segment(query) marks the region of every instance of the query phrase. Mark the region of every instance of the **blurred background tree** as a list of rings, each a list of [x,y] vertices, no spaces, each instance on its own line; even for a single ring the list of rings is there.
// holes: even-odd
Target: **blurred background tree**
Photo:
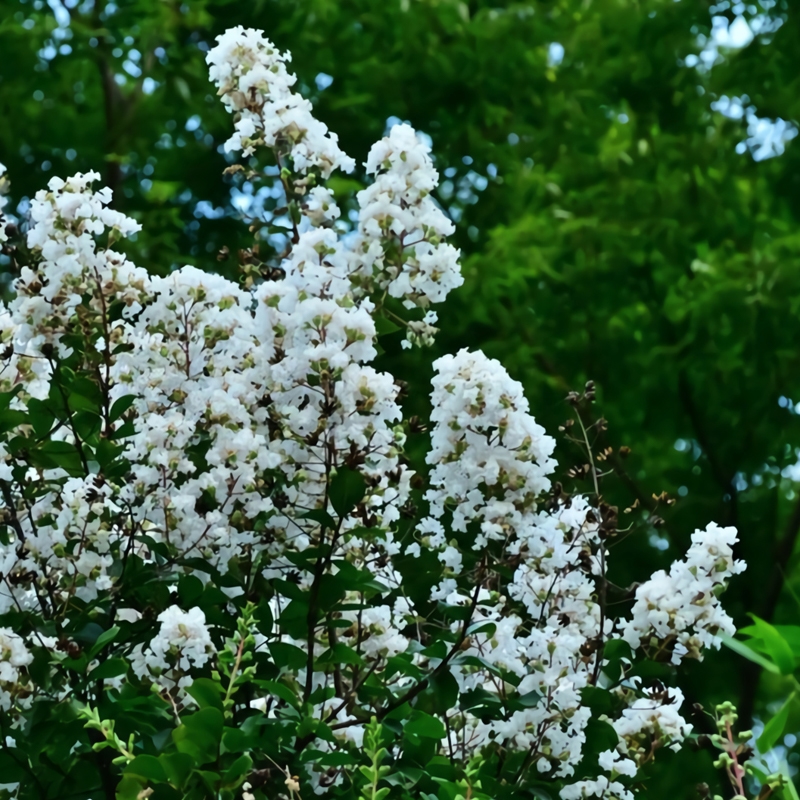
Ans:
[[[480,346],[524,382],[535,415],[553,433],[570,413],[562,398],[592,378],[598,385],[599,411],[608,421],[609,466],[618,478],[607,484],[608,500],[637,523],[637,534],[617,543],[615,582],[628,587],[635,571],[663,566],[686,548],[691,531],[711,520],[738,526],[749,571],[731,587],[726,605],[742,624],[747,611],[781,624],[800,617],[798,560],[800,401],[800,150],[791,144],[800,108],[800,7],[790,1],[712,5],[698,0],[470,0],[185,0],[0,0],[0,162],[7,164],[18,218],[24,222],[28,198],[51,177],[96,168],[115,192],[115,204],[145,225],[133,247],[137,262],[161,274],[185,262],[232,275],[239,250],[253,243],[241,218],[267,215],[280,200],[272,185],[221,177],[230,122],[207,81],[204,53],[219,32],[236,24],[261,28],[283,49],[292,49],[298,80],[312,92],[318,116],[339,134],[344,149],[360,161],[384,131],[374,120],[407,120],[434,140],[438,168],[445,177],[437,198],[458,224],[467,284],[440,311],[443,327],[437,351]],[[685,688],[692,701],[735,700],[745,718],[762,719],[787,692],[781,681],[725,649],[692,671]],[[708,755],[666,758],[648,790],[648,798],[694,797],[697,781],[720,785]],[[422,368],[412,355],[400,355],[399,334],[384,357],[409,372]],[[775,757],[800,758],[790,736]],[[410,397],[411,409],[425,415],[426,397]],[[800,703],[790,717],[789,730],[800,730]],[[13,264],[0,264],[6,283],[13,278]]]

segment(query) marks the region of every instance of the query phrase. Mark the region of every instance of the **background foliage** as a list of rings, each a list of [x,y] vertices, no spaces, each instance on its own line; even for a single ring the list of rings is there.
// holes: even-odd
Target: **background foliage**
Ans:
[[[800,501],[793,477],[800,432],[793,400],[800,400],[798,357],[800,282],[800,150],[780,138],[800,116],[799,11],[793,2],[731,7],[690,0],[528,0],[524,2],[432,0],[185,0],[121,0],[117,3],[0,0],[0,162],[7,164],[18,212],[50,176],[97,168],[114,191],[116,206],[144,223],[134,247],[137,262],[158,274],[184,262],[232,274],[236,259],[216,260],[221,248],[238,251],[242,208],[270,207],[269,192],[218,177],[226,162],[219,150],[231,123],[208,83],[203,52],[216,34],[234,24],[258,27],[295,57],[293,67],[314,98],[317,115],[339,133],[344,149],[362,162],[370,143],[384,133],[374,120],[402,118],[432,136],[443,182],[438,199],[458,222],[467,285],[449,299],[437,351],[481,346],[524,382],[536,419],[552,431],[568,416],[562,396],[594,378],[612,446],[633,449],[626,461],[611,457],[621,477],[607,489],[622,510],[637,500],[653,522],[648,564],[641,564],[643,548],[621,541],[612,578],[622,586],[649,569],[664,565],[685,549],[689,532],[710,519],[738,526],[749,573],[731,586],[725,604],[743,624],[747,611],[780,625],[798,618]],[[737,701],[742,717],[763,719],[788,696],[787,680],[725,650],[690,672],[685,689],[690,699]],[[708,756],[665,758],[649,797],[694,797],[694,782],[718,782]],[[762,32],[744,47],[717,51],[710,44],[713,14]],[[789,702],[787,730],[800,730],[800,702]],[[663,490],[678,499],[674,507],[652,498]],[[411,398],[425,414],[426,398]]]

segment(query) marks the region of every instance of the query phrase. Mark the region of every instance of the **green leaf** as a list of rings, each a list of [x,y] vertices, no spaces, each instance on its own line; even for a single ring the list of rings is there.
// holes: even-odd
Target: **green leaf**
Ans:
[[[182,725],[172,731],[172,737],[178,750],[191,756],[199,766],[215,761],[217,757],[223,729],[224,721],[223,714],[219,709],[208,707],[181,719]]]
[[[393,786],[401,786],[410,789],[421,780],[425,777],[425,773],[421,769],[410,767],[405,767],[395,768],[393,772],[384,778],[385,782]]]
[[[19,410],[3,409],[0,413],[0,433],[4,433],[16,427],[29,421],[27,412]],[[49,427],[42,433],[49,431]]]
[[[366,486],[363,476],[357,471],[343,467],[337,471],[330,483],[329,495],[331,504],[340,518],[348,515],[363,498]]]
[[[217,708],[220,712],[224,710],[222,698],[222,689],[218,683],[208,678],[199,678],[194,681],[191,686],[186,689],[187,693],[196,700],[200,708]]]
[[[60,467],[72,475],[82,474],[82,464],[77,449],[73,444],[63,441],[50,440],[43,443],[38,449],[31,452],[30,459],[34,465],[45,468]]]
[[[419,711],[414,711],[408,721],[404,726],[404,733],[407,735],[412,735],[439,740],[443,739],[446,735],[446,730],[444,724],[437,718]]]
[[[795,666],[795,658],[791,648],[787,642],[771,624],[749,613],[749,615],[754,621],[754,628],[757,637],[761,639],[768,654],[783,674],[787,675],[793,673]]]
[[[115,640],[121,629],[117,626],[112,626],[111,628],[100,634],[94,643],[89,653],[90,657],[94,657],[97,654],[108,644]]]
[[[542,698],[541,693],[534,691],[532,691],[525,694],[513,698],[511,702],[514,707],[531,708],[538,705]]]
[[[97,460],[107,475],[111,468],[112,463],[124,450],[124,446],[115,444],[108,439],[102,438],[96,443],[95,450],[95,455]],[[127,466],[118,462],[116,469],[121,469],[123,474],[127,470]]]
[[[375,326],[378,336],[382,336],[400,331],[400,326],[388,319],[385,315],[381,314],[375,318]]]
[[[789,715],[791,705],[795,696],[794,691],[787,699],[780,709],[766,724],[762,733],[757,740],[757,745],[759,750],[762,754],[767,752],[773,748],[776,743],[783,735]]]
[[[784,761],[781,771],[786,779],[784,786],[781,788],[787,800],[800,800],[800,796],[795,788],[791,774],[788,766]]]
[[[20,765],[25,763],[25,759],[24,752],[15,751],[16,759],[12,754],[11,748],[0,751],[0,774],[5,782],[14,783],[20,782],[24,780],[26,776],[26,770]]]
[[[608,690],[593,686],[586,686],[580,691],[582,704],[586,706],[592,710],[596,716],[610,713],[612,708],[611,696]]]
[[[31,423],[35,432],[38,437],[44,437],[48,435],[52,429],[56,417],[50,408],[48,403],[34,398],[28,401],[28,410]]]
[[[318,657],[317,663],[321,665],[332,664],[351,664],[360,665],[364,663],[363,658],[352,648],[340,642],[334,645],[334,647],[327,650]]]
[[[145,788],[145,784],[141,779],[134,775],[124,775],[116,788],[116,800],[137,800],[140,792]]]
[[[229,788],[236,788],[241,783],[252,768],[253,763],[252,759],[249,755],[245,754],[237,758],[235,762],[222,774],[222,780],[224,785]]]
[[[777,665],[767,659],[749,647],[745,643],[728,636],[724,635],[719,638],[725,646],[747,659],[757,664],[770,672],[777,674],[781,672]]]
[[[14,397],[15,397],[19,394],[23,387],[22,383],[16,385],[12,391],[6,392],[0,392],[0,419],[2,419],[2,412],[8,409]]]
[[[336,523],[332,516],[326,511],[322,509],[315,509],[297,516],[301,519],[310,519],[318,523],[328,529],[336,529]]]
[[[158,759],[170,784],[179,790],[183,788],[191,773],[195,766],[195,761],[188,753],[180,752],[175,753],[165,754],[160,755]]]
[[[93,382],[84,378],[78,378],[67,387],[67,405],[71,411],[75,412],[84,411],[93,412],[96,414],[99,410],[101,399],[101,394],[98,386]]]
[[[584,754],[584,758],[595,756],[606,750],[615,748],[619,741],[619,737],[614,728],[607,722],[594,719],[590,719],[585,729],[586,739]]]
[[[274,618],[268,601],[262,598],[257,607],[254,615],[259,632],[266,636],[270,635],[273,630]]]
[[[136,395],[127,395],[117,399],[112,405],[109,412],[109,421],[113,423],[117,421],[133,404],[136,398]]]
[[[268,693],[277,697],[296,707],[300,704],[299,699],[295,693],[286,685],[278,681],[256,681],[257,685]]]
[[[430,712],[439,713],[443,714],[457,705],[459,693],[459,689],[457,680],[448,669],[429,676],[429,687],[424,693],[426,697],[430,695],[432,702],[432,707],[427,709]]]
[[[73,415],[73,425],[78,437],[85,442],[94,438],[101,428],[102,421],[99,415],[94,411],[82,411],[78,412]]]
[[[126,674],[129,666],[126,660],[122,658],[112,658],[103,661],[87,675],[90,680],[98,680],[112,678]]]
[[[178,595],[182,603],[188,606],[196,605],[205,588],[202,581],[195,575],[182,575],[178,582]]]
[[[291,644],[274,642],[269,644],[269,649],[275,663],[278,667],[287,669],[291,671],[302,669],[308,664],[308,656],[303,650]]]
[[[466,630],[466,636],[472,636],[479,633],[485,633],[489,639],[495,634],[497,625],[494,622],[482,620],[471,623]]]
[[[787,643],[796,657],[800,657],[800,626],[792,625],[773,625],[775,629]]]
[[[157,757],[150,755],[143,754],[136,757],[129,763],[125,769],[125,774],[130,774],[139,776],[147,780],[155,782],[166,782],[168,779],[162,764]]]

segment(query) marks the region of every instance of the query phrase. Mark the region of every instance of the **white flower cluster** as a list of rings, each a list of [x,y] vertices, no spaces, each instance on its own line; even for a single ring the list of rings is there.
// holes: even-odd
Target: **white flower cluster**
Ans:
[[[7,711],[12,707],[15,695],[22,689],[20,684],[21,672],[30,664],[33,659],[22,638],[14,632],[6,628],[0,628],[0,711]]]
[[[604,775],[600,775],[597,779],[582,780],[563,788],[560,794],[561,800],[581,800],[585,798],[597,797],[606,800],[633,800],[634,796],[622,783],[610,779]]]
[[[272,508],[270,501],[254,490],[259,472],[277,464],[252,414],[263,380],[264,362],[256,363],[259,342],[254,334],[251,297],[227,280],[188,267],[150,283],[151,301],[135,320],[123,326],[121,336],[131,349],[120,353],[110,369],[113,401],[132,395],[132,409],[139,421],[134,434],[127,439],[125,456],[131,464],[133,480],[122,489],[121,501],[132,509],[138,524],[152,538],[187,556],[205,558],[212,566],[227,564],[231,557],[254,539],[251,531],[240,531],[230,523],[235,511],[253,517]],[[201,439],[208,443],[203,456],[205,468],[199,470],[191,451]]]
[[[645,756],[646,752],[642,745],[645,736],[675,750],[679,749],[681,741],[692,731],[692,726],[685,721],[679,712],[684,700],[683,694],[677,687],[664,691],[658,691],[637,686],[637,690],[629,689],[621,692],[627,702],[627,706],[622,712],[622,716],[610,722],[620,737],[620,746],[634,757]],[[620,774],[624,774],[622,769],[615,769]]]
[[[145,642],[137,627],[153,607],[124,594],[131,563],[168,594],[184,577],[231,600],[264,589],[273,625],[258,632],[262,659],[275,659],[275,644],[293,652],[292,666],[272,664],[306,707],[336,735],[311,743],[321,753],[360,746],[377,697],[413,702],[425,676],[447,669],[460,692],[443,714],[454,737],[447,749],[466,758],[487,746],[526,751],[540,773],[563,782],[582,760],[591,710],[581,698],[585,689],[604,685],[607,642],[622,638],[646,655],[697,656],[732,627],[717,598],[727,579],[744,568],[732,558],[735,530],[713,526],[694,534],[687,558],[639,586],[631,621],[611,617],[600,598],[609,555],[598,509],[585,497],[550,496],[554,441],[533,418],[521,387],[494,359],[464,350],[435,362],[425,513],[418,515],[410,500],[413,474],[403,453],[407,435],[396,381],[371,365],[378,354],[376,320],[388,295],[400,310],[425,309],[461,283],[457,251],[443,241],[453,226],[430,196],[439,179],[426,148],[408,125],[395,126],[371,151],[366,166],[375,182],[359,194],[358,230],[343,236],[333,224],[341,214],[330,191],[310,180],[353,165],[292,86],[285,60],[261,33],[237,28],[221,36],[209,56],[211,75],[237,122],[230,150],[272,147],[280,159],[289,154],[308,224],[299,226],[279,266],[282,277],[244,289],[228,279],[187,266],[164,277],[152,277],[112,249],[114,239],[137,232],[138,223],[108,208],[109,190],[92,191],[93,173],[51,182],[34,200],[28,240],[35,262],[22,270],[10,308],[0,310],[1,391],[9,393],[10,425],[0,442],[4,537],[0,546],[0,616],[13,611],[68,623],[76,608],[107,609],[138,642],[122,652],[140,681],[151,681],[180,702],[191,679],[211,671],[218,657],[201,608],[161,604],[156,636]],[[565,787],[562,799],[598,796],[630,800],[628,783],[642,763],[647,742],[674,748],[690,730],[678,713],[682,696],[628,683],[616,698],[623,709],[610,720],[620,744],[599,757],[599,778]],[[0,628],[0,706],[16,712],[33,641]],[[408,342],[425,342],[434,334],[435,313],[408,323]],[[406,592],[408,562],[428,565],[421,591]],[[492,714],[460,702],[468,693],[488,698]],[[311,769],[316,792],[342,781]],[[276,696],[252,702],[275,720]]]
[[[193,668],[203,667],[215,652],[206,624],[205,616],[201,609],[195,607],[186,612],[176,607],[170,607],[158,616],[158,620],[161,624],[158,634],[152,639],[147,647],[138,646],[131,655],[131,665],[135,673],[141,677],[155,677],[164,681],[167,689],[174,685],[168,674],[173,670],[178,677],[177,684],[183,686],[192,682],[188,676]]]
[[[332,192],[326,186],[316,186],[308,190],[302,209],[304,214],[315,227],[330,227],[341,215],[341,211],[336,203]]]
[[[651,758],[656,749],[664,747],[677,751],[685,739],[692,731],[692,726],[684,721],[679,711],[684,699],[680,690],[658,691],[638,686],[639,681],[635,679],[636,688],[619,689],[618,693],[626,704],[620,717],[609,721],[619,737],[617,747],[598,754],[598,767],[609,775],[600,775],[595,779],[582,780],[564,787],[560,794],[561,800],[578,800],[592,797],[611,798],[615,800],[633,800],[634,794],[622,783],[618,781],[619,777],[635,778],[640,767]]]
[[[423,530],[441,535],[441,520],[446,508],[452,508],[452,529],[465,532],[468,522],[480,521],[480,529],[473,546],[477,550],[491,540],[504,541],[530,523],[527,516],[535,507],[535,500],[550,488],[549,476],[556,462],[550,457],[556,443],[531,416],[520,384],[510,379],[500,363],[483,355],[462,350],[457,354],[436,360],[431,399],[433,428],[427,462],[433,466],[430,477],[431,488],[426,495],[431,511],[431,518],[423,523]]]
[[[275,459],[286,479],[288,498],[292,507],[316,508],[323,502],[332,468],[342,468],[351,453],[361,453],[358,468],[371,485],[364,503],[371,515],[380,514],[380,522],[387,527],[399,517],[399,508],[407,499],[409,474],[398,463],[405,435],[393,425],[402,418],[397,401],[398,389],[391,376],[365,365],[376,356],[373,305],[368,299],[356,300],[349,280],[347,255],[332,230],[318,229],[303,233],[284,267],[287,275],[283,281],[265,283],[257,293],[256,325],[263,341],[270,341],[273,348],[268,388],[271,403],[268,409],[257,411],[255,418],[280,428],[281,435],[271,443]],[[272,522],[282,537],[290,537],[298,547],[318,525],[276,515]]]
[[[374,176],[374,183],[357,195],[360,208],[358,227],[360,236],[354,247],[359,271],[368,285],[387,291],[390,296],[401,299],[407,308],[443,301],[449,292],[463,283],[458,262],[460,251],[442,240],[453,233],[454,226],[430,195],[438,184],[438,174],[431,161],[429,148],[417,136],[413,128],[406,124],[399,124],[392,127],[388,136],[373,146],[366,162],[367,174]]]
[[[217,37],[217,45],[208,52],[206,59],[210,66],[209,73],[226,107],[235,114],[235,133],[225,144],[227,151],[242,151],[245,156],[253,154],[257,146],[276,147],[291,157],[295,170],[303,174],[311,168],[318,168],[325,179],[336,169],[351,172],[356,163],[339,149],[337,136],[328,131],[327,127],[313,116],[311,102],[291,90],[297,78],[286,70],[286,62],[290,60],[290,54],[281,54],[262,32],[238,26]]]
[[[107,314],[110,300],[124,303],[128,314],[137,312],[147,278],[145,271],[135,267],[122,255],[107,247],[99,248],[96,239],[105,234],[111,242],[115,236],[124,237],[141,230],[137,222],[109,208],[111,193],[108,188],[93,193],[90,185],[100,177],[97,172],[76,175],[66,181],[53,177],[48,184],[49,190],[37,192],[31,205],[30,215],[33,223],[27,235],[27,245],[42,257],[36,268],[24,267],[15,286],[16,296],[10,307],[11,315],[21,324],[17,335],[31,347],[39,349],[45,342],[55,344],[61,357],[69,356],[70,348],[61,343],[62,334],[77,317],[84,295],[92,298],[88,310],[96,315]]]
[[[620,717],[608,721],[619,736],[617,748],[600,752],[598,759],[598,767],[609,775],[600,774],[596,779],[583,780],[564,787],[560,794],[562,800],[576,800],[593,797],[608,798],[612,800],[633,800],[634,795],[629,788],[619,781],[618,777],[635,778],[640,767],[651,758],[656,749],[664,747],[677,751],[692,730],[692,726],[683,719],[679,711],[685,697],[679,689],[661,691],[639,687],[639,680],[633,680],[634,686],[618,691],[625,704]]]
[[[438,174],[431,161],[429,147],[420,140],[411,125],[399,124],[371,148],[365,167],[374,182],[359,194],[358,234],[342,253],[351,281],[358,286],[357,294],[385,292],[408,308],[442,302],[449,292],[463,283],[458,260],[461,252],[443,240],[454,232],[454,226],[430,195],[438,184]],[[283,185],[288,193],[297,193],[301,212],[314,227],[329,227],[342,215],[329,188],[315,184],[316,176],[306,174],[314,168],[324,180],[336,169],[351,172],[356,163],[339,149],[337,137],[313,117],[311,103],[292,90],[297,78],[285,69],[290,54],[282,54],[260,31],[236,27],[221,35],[207,55],[210,73],[227,108],[235,115],[235,133],[226,144],[226,149],[252,155],[259,146],[273,149],[282,168],[284,155],[290,157],[294,171],[300,176]],[[435,333],[436,314],[429,311],[423,319],[409,321],[405,346],[430,343]]]
[[[737,529],[710,523],[704,531],[696,531],[691,538],[692,544],[684,560],[674,562],[668,573],[660,569],[650,579],[637,588],[632,619],[624,626],[623,636],[632,648],[641,646],[663,653],[669,653],[673,664],[678,664],[683,657],[701,658],[703,649],[710,647],[719,647],[719,634],[732,635],[735,631],[732,620],[722,607],[719,598],[729,578],[744,571],[745,563],[734,560],[732,547],[737,540]]]
[[[481,659],[489,671],[466,667],[453,670],[463,692],[480,688],[495,694],[501,689],[496,677],[502,669],[517,676],[520,694],[540,697],[539,702],[509,715],[505,721],[485,722],[467,712],[458,724],[464,727],[466,748],[477,749],[497,741],[539,752],[538,770],[560,776],[570,776],[579,761],[590,711],[582,705],[580,691],[591,682],[598,656],[585,645],[612,631],[610,619],[602,625],[593,576],[599,573],[603,549],[589,504],[581,497],[548,512],[538,509],[538,501],[549,488],[555,462],[551,457],[555,443],[531,417],[519,383],[512,380],[498,362],[464,350],[436,361],[433,384],[430,464],[429,515],[418,527],[420,542],[413,551],[420,552],[422,547],[438,550],[447,576],[433,591],[432,598],[453,605],[468,605],[472,586],[459,580],[465,548],[484,554],[495,551],[519,562],[512,578],[496,594],[483,589],[475,597],[477,630],[463,650],[465,658]],[[474,569],[480,579],[485,578],[487,555]]]

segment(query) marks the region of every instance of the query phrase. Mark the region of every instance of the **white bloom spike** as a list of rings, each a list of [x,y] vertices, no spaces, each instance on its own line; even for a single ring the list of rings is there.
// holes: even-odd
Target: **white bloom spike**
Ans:
[[[285,150],[291,157],[295,170],[303,174],[312,168],[318,168],[325,179],[334,169],[351,172],[356,163],[339,148],[337,136],[313,116],[311,102],[291,90],[297,78],[286,70],[286,64],[290,59],[289,54],[281,54],[262,32],[238,26],[217,37],[217,45],[209,51],[206,58],[210,76],[229,111],[235,114],[236,131],[224,147],[229,151],[242,151],[244,156],[251,155],[259,145]]]

